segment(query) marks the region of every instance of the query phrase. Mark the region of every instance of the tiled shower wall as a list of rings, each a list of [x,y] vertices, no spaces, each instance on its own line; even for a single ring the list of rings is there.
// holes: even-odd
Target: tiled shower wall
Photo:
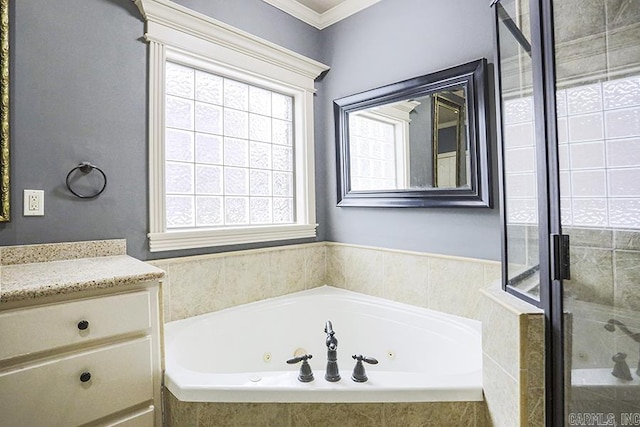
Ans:
[[[165,270],[168,277],[163,284],[164,309],[165,321],[177,320],[250,302],[312,288],[326,284],[410,304],[476,319],[479,315],[479,288],[486,287],[500,278],[500,262],[489,261],[330,243],[307,244],[180,258],[150,261],[154,265]]]
[[[573,317],[571,330],[572,346],[572,368],[613,368],[611,357],[618,352],[623,352],[629,355],[629,366],[634,366],[639,359],[638,344],[618,330],[614,333],[604,330],[604,325],[612,318],[623,322],[633,331],[640,331],[640,321],[637,314],[640,310],[640,292],[637,287],[640,282],[640,232],[627,230],[597,229],[567,229],[571,242],[572,279],[565,282],[565,310]]]

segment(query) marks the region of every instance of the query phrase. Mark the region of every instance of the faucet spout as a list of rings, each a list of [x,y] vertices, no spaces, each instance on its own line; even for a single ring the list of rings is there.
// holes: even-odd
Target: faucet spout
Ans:
[[[335,350],[337,349],[338,341],[333,330],[332,324],[331,321],[327,321],[325,326],[325,330],[324,330],[327,335],[326,341],[326,345],[329,350]]]
[[[333,331],[332,322],[329,320],[327,320],[325,326],[325,330],[323,331],[329,335],[333,336],[336,333]]]
[[[333,330],[331,321],[327,321],[325,327],[326,338],[327,354],[327,366],[325,374],[325,379],[330,382],[338,382],[341,378],[339,372],[337,361],[337,351],[338,341]]]

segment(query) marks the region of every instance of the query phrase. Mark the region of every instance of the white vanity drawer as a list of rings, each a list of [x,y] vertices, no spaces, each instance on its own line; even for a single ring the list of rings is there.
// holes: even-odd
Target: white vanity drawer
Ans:
[[[153,405],[143,410],[122,418],[120,418],[117,420],[108,422],[100,425],[102,427],[153,427],[155,420],[155,409]]]
[[[90,351],[68,356],[0,374],[0,424],[9,426],[52,427],[56,426],[65,427],[76,426],[153,399],[153,389],[151,353],[151,338],[142,338],[135,340],[103,347]],[[85,383],[81,380],[82,373],[90,373],[90,378]]]
[[[151,326],[150,313],[150,298],[149,291],[136,292],[95,298],[9,311],[0,314],[0,360],[56,348],[67,345],[82,343],[95,339],[147,329]]]

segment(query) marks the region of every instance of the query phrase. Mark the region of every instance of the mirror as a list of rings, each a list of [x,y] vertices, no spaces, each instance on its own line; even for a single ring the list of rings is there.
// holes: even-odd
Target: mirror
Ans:
[[[0,0],[0,108],[0,222],[5,222],[9,221],[10,213],[9,199],[10,195],[9,178],[9,44],[8,40],[9,32],[9,0]]]
[[[338,206],[388,206],[411,207],[444,206],[491,206],[488,160],[486,113],[486,59],[481,59],[467,64],[342,98],[334,101],[338,172]]]

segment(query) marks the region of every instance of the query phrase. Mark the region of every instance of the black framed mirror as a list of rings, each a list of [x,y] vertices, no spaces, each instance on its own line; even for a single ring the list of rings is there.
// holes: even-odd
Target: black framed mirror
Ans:
[[[481,59],[469,63],[334,100],[334,112],[336,135],[338,206],[391,207],[492,207],[491,193],[487,114],[487,60]]]

